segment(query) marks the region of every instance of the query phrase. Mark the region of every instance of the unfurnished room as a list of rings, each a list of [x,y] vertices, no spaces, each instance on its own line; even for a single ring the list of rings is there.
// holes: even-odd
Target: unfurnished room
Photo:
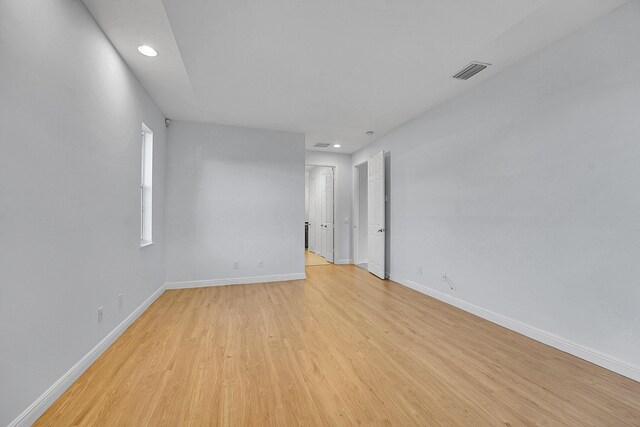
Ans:
[[[0,0],[0,426],[521,426],[640,426],[640,0]]]

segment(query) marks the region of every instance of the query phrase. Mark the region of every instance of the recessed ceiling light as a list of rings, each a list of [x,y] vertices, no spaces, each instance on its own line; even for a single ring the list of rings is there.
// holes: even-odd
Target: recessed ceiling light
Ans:
[[[335,148],[339,148],[342,146],[339,144],[334,144],[333,147]]]
[[[142,45],[138,46],[138,51],[144,55],[150,57],[154,57],[158,55],[157,51],[153,48],[147,45]]]

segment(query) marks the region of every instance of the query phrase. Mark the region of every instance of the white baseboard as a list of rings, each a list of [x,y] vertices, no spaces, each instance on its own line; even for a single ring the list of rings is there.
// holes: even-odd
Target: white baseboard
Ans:
[[[164,285],[157,290],[106,336],[48,389],[34,402],[15,419],[7,427],[16,427],[31,426],[95,361],[105,350],[109,348],[122,333],[165,291]]]
[[[352,264],[353,260],[351,259],[339,259],[334,261],[334,264],[338,265],[351,264]]]
[[[409,280],[400,280],[392,278],[395,282],[425,294],[494,323],[560,350],[632,379],[640,382],[640,368],[626,361],[622,361],[598,351],[573,342],[557,335],[520,322],[503,315],[494,312],[477,306],[455,297]]]
[[[248,284],[298,280],[302,280],[306,279],[306,273],[293,273],[291,274],[269,275],[249,277],[231,278],[201,280],[191,281],[169,282],[165,284],[166,289],[181,289],[229,285]]]

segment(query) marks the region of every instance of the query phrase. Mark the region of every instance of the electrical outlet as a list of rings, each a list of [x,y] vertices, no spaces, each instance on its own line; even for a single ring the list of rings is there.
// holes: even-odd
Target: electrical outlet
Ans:
[[[258,263],[258,267],[261,268],[264,266],[264,263],[261,259]]]
[[[124,305],[124,296],[122,293],[118,295],[118,305],[119,309],[122,309]]]
[[[235,269],[239,269],[239,262],[234,262],[233,267]]]
[[[418,275],[422,275],[423,274],[423,270],[422,267],[418,267],[417,272]]]
[[[442,278],[443,281],[447,281],[448,279],[447,275],[445,274],[447,273],[443,273]]]
[[[102,323],[103,319],[103,306],[99,306],[101,307],[98,307],[98,323]]]

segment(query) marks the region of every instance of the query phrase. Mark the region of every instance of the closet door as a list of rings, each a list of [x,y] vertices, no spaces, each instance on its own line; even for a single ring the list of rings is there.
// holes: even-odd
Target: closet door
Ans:
[[[317,201],[316,194],[316,180],[310,180],[309,187],[309,227],[308,225],[309,233],[309,251],[317,253],[318,249],[316,247],[317,243],[316,234],[317,236],[316,230],[318,218],[317,217],[317,210],[316,205]]]
[[[330,262],[334,262],[334,176],[332,168],[328,168],[326,173],[322,175],[323,180],[322,191],[322,199],[323,203],[322,216],[322,225],[323,241],[322,256]]]

